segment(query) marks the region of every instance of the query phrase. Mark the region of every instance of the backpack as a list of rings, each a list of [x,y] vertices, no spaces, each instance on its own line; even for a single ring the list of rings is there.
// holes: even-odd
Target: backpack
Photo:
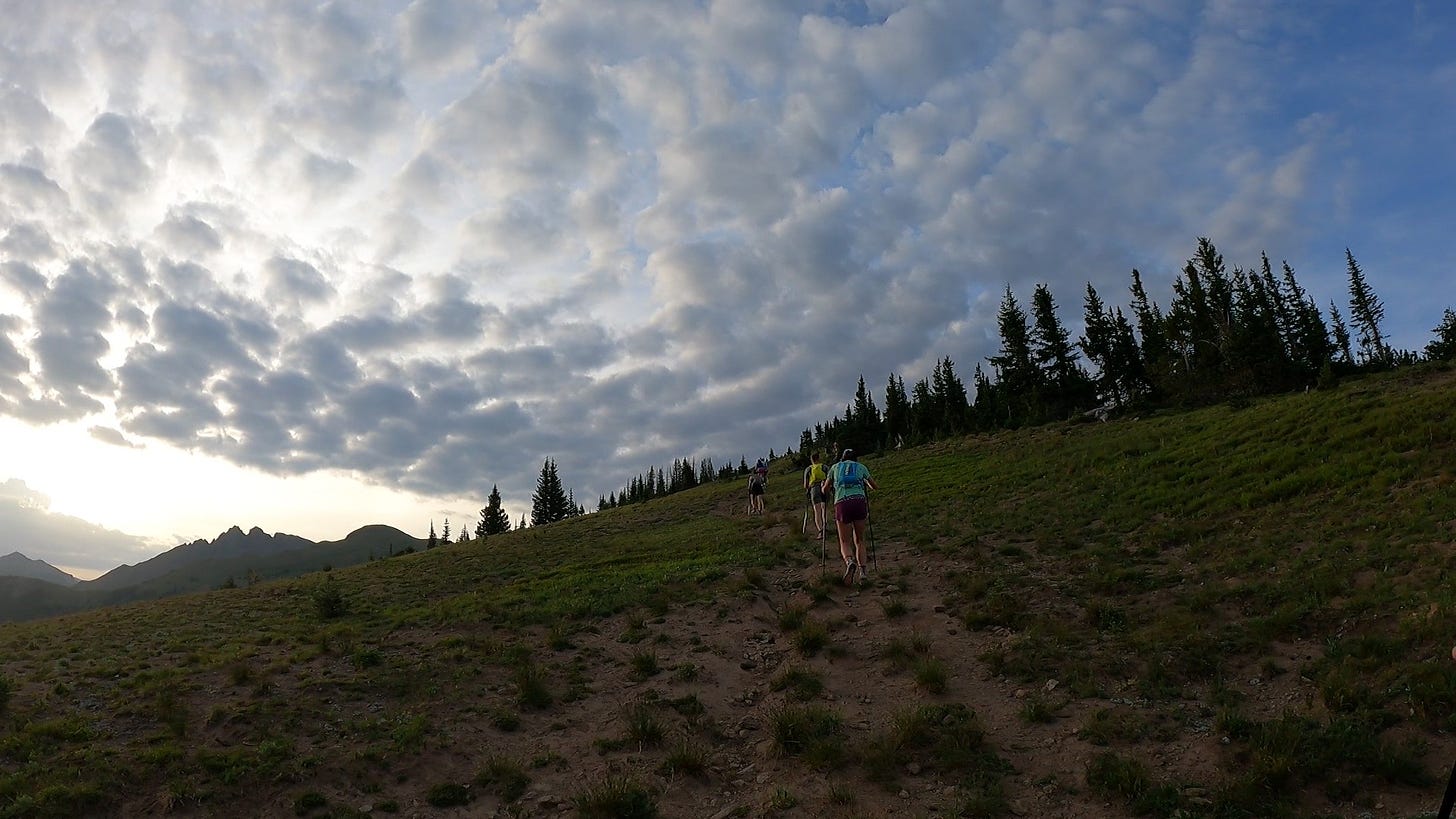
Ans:
[[[750,489],[761,489],[765,483],[762,476],[755,473],[749,478],[749,485]]]
[[[843,461],[838,464],[836,483],[846,486],[855,486],[863,483],[864,469],[860,464],[854,461]]]

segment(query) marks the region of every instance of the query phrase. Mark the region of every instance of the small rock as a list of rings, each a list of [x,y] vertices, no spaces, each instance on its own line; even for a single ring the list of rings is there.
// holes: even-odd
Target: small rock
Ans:
[[[933,606],[933,611],[936,613],[945,613],[946,609],[945,605],[941,604]]]
[[[902,789],[898,794],[899,798],[906,800],[910,799],[910,793],[906,790]]]
[[[906,772],[913,776],[918,776],[921,772],[921,766],[916,762],[912,761],[906,765]]]
[[[1048,680],[1044,687],[1044,690],[1049,693],[1053,691],[1058,687],[1060,681],[1053,679]]]
[[[1014,699],[1025,699],[1029,693],[1025,689],[1017,689],[1014,693]]]

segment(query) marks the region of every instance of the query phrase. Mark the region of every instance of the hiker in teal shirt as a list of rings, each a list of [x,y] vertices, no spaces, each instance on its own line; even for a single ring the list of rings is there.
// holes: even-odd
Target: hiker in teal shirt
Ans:
[[[825,494],[833,489],[835,517],[841,554],[846,564],[844,579],[845,584],[867,580],[865,529],[868,517],[867,489],[878,489],[868,469],[858,462],[853,449],[846,449],[841,455],[840,460],[831,467],[823,486]]]

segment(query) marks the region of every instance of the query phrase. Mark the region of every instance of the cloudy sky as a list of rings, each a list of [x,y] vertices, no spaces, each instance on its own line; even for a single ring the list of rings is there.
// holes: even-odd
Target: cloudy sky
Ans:
[[[1451,304],[1456,178],[1456,6],[1403,0],[545,0],[258,2],[0,0],[0,446],[0,553],[16,549],[87,576],[238,525],[332,540],[375,521],[424,535],[430,522],[472,526],[493,483],[518,519],[548,456],[587,507],[637,474],[678,457],[736,460],[797,443],[799,431],[843,408],[861,374],[879,392],[891,370],[913,382],[948,354],[968,373],[998,346],[993,313],[1008,284],[1026,303],[1036,282],[1049,283],[1068,325],[1077,329],[1085,283],[1125,305],[1129,270],[1142,269],[1153,297],[1166,305],[1172,276],[1206,235],[1238,266],[1286,259],[1320,302],[1346,304],[1344,249],[1350,247],[1384,304],[1395,344],[1420,349]]]

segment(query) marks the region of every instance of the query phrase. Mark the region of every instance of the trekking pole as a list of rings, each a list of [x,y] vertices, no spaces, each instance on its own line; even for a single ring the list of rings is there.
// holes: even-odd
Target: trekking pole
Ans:
[[[869,538],[869,551],[871,562],[875,572],[878,573],[877,554],[875,548],[875,541],[873,529],[873,519],[870,513],[868,498],[868,490],[867,488],[865,493],[866,503],[866,521]]]
[[[1448,782],[1438,815],[1438,819],[1450,819],[1454,802],[1456,804],[1456,765],[1453,765],[1451,776],[1448,778]]]

